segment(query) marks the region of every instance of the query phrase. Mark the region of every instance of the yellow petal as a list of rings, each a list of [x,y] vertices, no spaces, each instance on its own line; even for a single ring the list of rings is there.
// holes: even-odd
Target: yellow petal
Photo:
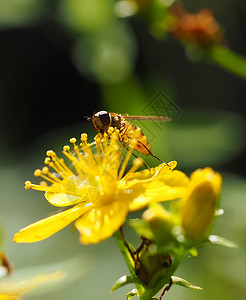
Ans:
[[[0,293],[0,300],[19,300],[17,299],[21,300],[20,299],[18,295],[5,295]]]
[[[158,178],[158,180],[162,181],[165,185],[167,185],[171,187],[187,187],[189,183],[189,179],[186,174],[180,171],[176,170],[173,171],[166,174],[160,175]]]
[[[49,203],[50,203],[55,206],[62,207],[74,205],[79,203],[82,202],[82,198],[78,196],[69,195],[65,193],[57,193],[47,192],[46,191],[45,196]]]
[[[172,161],[168,163],[169,164],[164,163],[154,168],[142,170],[142,171],[132,173],[128,173],[123,177],[122,181],[124,182],[128,182],[134,180],[140,180],[151,179],[152,177],[156,177],[162,175],[163,175],[171,171],[176,167],[177,163],[176,161]]]
[[[53,205],[55,206],[62,207],[69,206],[84,202],[92,202],[91,195],[92,194],[91,190],[93,191],[95,190],[90,181],[90,185],[87,184],[83,181],[77,176],[70,176],[67,180],[63,180],[62,184],[58,184],[56,183],[51,186],[47,191],[45,194],[46,199]],[[94,179],[93,175],[90,179]]]
[[[28,226],[22,229],[17,233],[15,235],[13,241],[17,243],[28,243],[40,241],[47,238],[52,235],[58,231],[62,229],[75,220],[91,208],[89,206],[85,207],[80,204],[76,206],[63,212],[59,213],[47,218],[43,219]]]
[[[113,235],[116,230],[122,225],[127,215],[128,209],[128,204],[123,201],[117,201],[101,207],[97,207],[92,209],[92,210],[85,214],[79,219],[75,223],[76,228],[78,229],[81,234],[81,243],[86,244],[90,244],[97,243]]]
[[[188,185],[189,181],[188,177],[183,173],[179,171],[172,171],[170,173],[158,176],[155,180],[149,180],[136,182],[130,186],[130,185],[120,191],[118,197],[130,202],[129,206],[131,211],[139,210],[143,208],[150,203],[157,202],[161,202],[165,201],[174,200],[183,197]]]
[[[163,175],[168,173],[172,171],[177,165],[177,162],[176,161],[172,161],[170,162],[161,164],[159,170],[158,168],[157,173],[158,177],[159,175]]]

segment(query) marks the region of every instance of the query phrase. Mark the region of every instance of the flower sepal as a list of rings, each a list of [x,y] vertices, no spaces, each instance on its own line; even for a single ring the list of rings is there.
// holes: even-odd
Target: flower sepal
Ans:
[[[168,247],[169,244],[177,241],[175,230],[172,229],[176,227],[176,217],[174,213],[165,209],[164,206],[158,203],[150,204],[148,209],[144,211],[141,219],[136,219],[129,223],[130,226],[140,237],[143,236],[154,243],[155,245]]]
[[[202,291],[203,290],[202,288],[191,283],[180,277],[175,276],[171,276],[172,282],[172,284],[174,284],[185,287],[191,289],[198,290]]]
[[[139,296],[139,294],[137,290],[138,289],[133,289],[133,290],[127,293],[126,298],[128,300],[132,299],[134,296]]]
[[[236,243],[225,238],[217,235],[209,235],[207,239],[206,239],[202,245],[207,245],[211,244],[214,245],[223,246],[229,248],[236,248],[239,246]]]
[[[111,293],[120,288],[128,284],[142,284],[142,283],[137,277],[131,276],[123,275],[114,283],[110,291]],[[135,294],[130,297],[132,297],[137,294],[137,290],[134,289],[136,292]],[[127,294],[131,295],[130,294],[132,291],[129,293]],[[127,298],[130,299],[132,298]]]

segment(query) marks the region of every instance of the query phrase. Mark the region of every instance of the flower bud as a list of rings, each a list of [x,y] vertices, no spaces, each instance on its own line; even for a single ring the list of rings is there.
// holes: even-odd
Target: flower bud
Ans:
[[[144,283],[148,284],[155,274],[161,270],[166,269],[166,273],[167,272],[169,271],[172,264],[172,260],[170,255],[161,253],[154,255],[149,251],[145,251],[139,258],[136,265],[136,274],[140,280],[141,279]]]
[[[174,224],[174,222],[172,214],[165,209],[162,205],[155,203],[154,203],[143,214],[143,218],[149,225],[154,235],[154,239],[155,243],[160,244],[164,244],[168,241],[170,241],[172,237],[171,234],[171,230]]]
[[[180,203],[181,205],[182,225],[185,231],[186,235],[194,240],[202,240],[207,234],[213,219],[216,206],[218,198],[220,194],[221,190],[222,179],[219,173],[215,172],[210,168],[208,167],[204,169],[199,169],[192,173],[190,178],[190,182],[186,194]]]

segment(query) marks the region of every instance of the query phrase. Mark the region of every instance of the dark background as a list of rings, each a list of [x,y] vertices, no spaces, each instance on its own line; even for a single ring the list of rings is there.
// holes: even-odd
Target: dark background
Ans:
[[[91,115],[104,107],[103,103],[100,83],[87,78],[79,73],[72,62],[70,53],[74,43],[74,38],[69,30],[54,20],[52,13],[53,8],[51,5],[44,15],[40,16],[38,20],[27,26],[11,26],[11,28],[3,28],[0,32],[0,99],[1,103],[0,118],[0,130],[1,150],[8,156],[16,157],[29,149],[38,137],[51,130],[83,122],[83,116]],[[195,63],[187,60],[184,49],[177,41],[170,37],[162,42],[154,38],[149,31],[146,22],[140,17],[135,17],[129,21],[137,43],[137,56],[134,73],[143,85],[148,78],[159,77],[160,87],[167,78],[175,83],[175,94],[180,107],[195,106],[222,109],[238,113],[244,118],[246,113],[245,97],[246,87],[245,81],[229,73],[210,63],[200,62]],[[219,21],[224,27],[228,43],[232,49],[242,54],[246,54],[245,31],[245,18],[243,1],[223,2],[223,8],[218,4],[210,1],[210,5]],[[229,163],[224,163],[223,168],[227,170],[232,170],[243,174],[245,169],[245,151]],[[202,1],[196,3],[187,1],[187,7],[191,12],[201,8]],[[2,164],[6,163],[6,158],[3,154],[0,160]]]

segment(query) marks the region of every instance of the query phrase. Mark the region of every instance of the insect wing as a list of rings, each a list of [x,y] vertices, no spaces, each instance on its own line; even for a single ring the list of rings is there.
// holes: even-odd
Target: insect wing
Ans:
[[[132,120],[153,121],[165,122],[166,121],[171,121],[171,117],[165,116],[141,116],[123,115],[124,118],[128,120]]]

